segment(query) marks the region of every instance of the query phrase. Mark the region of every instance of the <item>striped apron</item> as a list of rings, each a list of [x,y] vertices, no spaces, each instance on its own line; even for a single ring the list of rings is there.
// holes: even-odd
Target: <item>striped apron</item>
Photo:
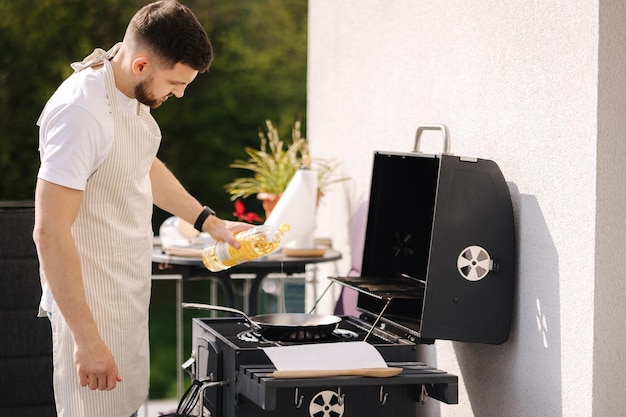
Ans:
[[[149,172],[159,146],[161,137],[160,129],[148,110],[142,106],[137,115],[118,111],[115,82],[109,58],[117,51],[107,53],[98,49],[78,66],[72,65],[78,71],[103,61],[108,96],[115,127],[114,141],[109,155],[87,183],[79,213],[71,230],[79,252],[87,300],[95,318],[100,334],[116,360],[122,381],[111,391],[95,391],[80,386],[73,358],[74,346],[72,336],[61,314],[52,314],[55,398],[59,417],[130,417],[148,397],[149,367],[148,314],[151,287],[152,217],[153,204]]]

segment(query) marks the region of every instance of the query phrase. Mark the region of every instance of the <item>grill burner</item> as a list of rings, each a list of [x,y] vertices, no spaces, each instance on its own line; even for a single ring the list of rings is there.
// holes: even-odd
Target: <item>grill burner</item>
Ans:
[[[337,328],[328,337],[320,339],[321,338],[297,340],[303,343],[313,342],[315,343],[329,341],[337,341],[337,339],[344,340],[357,340],[359,336],[356,332],[350,330]],[[278,345],[282,342],[275,342],[267,339],[257,332],[251,330],[243,331],[237,334],[237,338],[242,341],[252,343],[274,343]]]

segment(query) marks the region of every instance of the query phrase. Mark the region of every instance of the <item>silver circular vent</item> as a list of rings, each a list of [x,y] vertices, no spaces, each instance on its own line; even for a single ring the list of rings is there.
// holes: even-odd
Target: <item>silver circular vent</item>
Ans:
[[[343,395],[340,397],[337,392],[326,390],[318,393],[311,401],[309,407],[309,412],[311,417],[339,417],[343,416],[344,412]]]
[[[460,274],[466,279],[470,281],[477,281],[483,279],[490,271],[493,263],[488,252],[483,248],[479,246],[469,246],[462,251],[458,257],[457,262],[457,267]]]

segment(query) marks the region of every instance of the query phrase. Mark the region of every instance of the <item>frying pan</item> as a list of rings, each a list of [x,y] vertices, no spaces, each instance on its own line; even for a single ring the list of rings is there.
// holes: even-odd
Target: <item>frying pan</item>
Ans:
[[[342,318],[332,315],[320,315],[301,313],[288,313],[266,314],[254,316],[250,317],[240,310],[228,307],[205,304],[191,303],[181,303],[182,308],[205,310],[210,310],[234,313],[243,316],[250,325],[253,331],[259,334],[268,340],[285,342],[290,341],[312,341],[328,337],[337,327]]]

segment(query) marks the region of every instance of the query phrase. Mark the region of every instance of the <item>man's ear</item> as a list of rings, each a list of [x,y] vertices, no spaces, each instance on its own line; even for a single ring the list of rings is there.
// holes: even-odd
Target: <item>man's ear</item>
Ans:
[[[142,76],[148,73],[151,65],[151,61],[147,57],[143,56],[137,56],[132,62],[132,70],[134,74],[138,76]]]

